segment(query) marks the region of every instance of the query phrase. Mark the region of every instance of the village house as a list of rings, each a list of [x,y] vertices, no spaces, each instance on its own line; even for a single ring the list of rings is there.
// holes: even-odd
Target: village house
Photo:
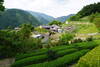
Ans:
[[[55,25],[50,25],[52,26],[40,26],[40,28],[42,28],[55,32],[60,32],[61,34],[62,30],[59,26]]]

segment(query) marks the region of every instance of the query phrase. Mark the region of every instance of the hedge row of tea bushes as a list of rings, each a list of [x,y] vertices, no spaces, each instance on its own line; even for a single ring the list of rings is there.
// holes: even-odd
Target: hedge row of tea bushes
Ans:
[[[48,62],[41,63],[39,64],[35,64],[27,66],[24,67],[62,67],[66,65],[66,64],[70,64],[72,62],[78,60],[76,59],[80,59],[78,58],[82,56],[90,50],[87,49],[82,50],[77,52],[71,53],[73,54],[66,55],[62,57],[52,61]]]
[[[55,47],[47,49],[42,49],[35,51],[33,51],[33,53],[26,54],[18,55],[16,56],[16,60],[21,60],[21,59],[33,56],[36,56],[46,54],[48,50],[59,51],[61,50],[73,48],[73,46],[58,46],[56,47]]]
[[[34,53],[26,54],[17,56],[17,60],[16,61],[12,66],[13,67],[21,67],[33,64],[33,65],[36,64],[43,62],[41,63],[46,62],[48,62],[46,61],[50,62],[56,59],[50,60],[48,59],[50,59],[55,56],[52,55],[55,55],[57,60],[57,58],[60,59],[57,57],[61,57],[65,55],[69,55],[74,53],[75,52],[83,50],[91,49],[98,45],[96,42],[92,41],[90,42],[85,42],[72,44],[68,46],[63,45],[65,46],[60,46],[52,48],[46,49],[42,49],[38,50]],[[52,53],[53,52],[48,52],[50,53],[49,55],[47,53],[49,50],[55,51]],[[49,57],[49,56],[50,54],[53,57]]]
[[[73,48],[84,49],[91,49],[98,45],[99,45],[99,44],[93,41],[89,42],[87,42],[77,43],[73,45],[75,47]]]
[[[100,67],[100,46],[99,46],[95,48],[91,51],[81,58],[80,59],[77,65],[75,66],[78,67]]]
[[[83,49],[87,49],[87,48],[91,49],[98,45],[98,44],[95,43],[97,42],[81,42],[83,43],[79,43],[71,44],[68,46],[63,45],[65,46],[59,46],[47,49],[42,49],[35,51],[32,52],[34,53],[24,54],[16,56],[16,60],[21,60],[21,59],[33,56],[43,55],[44,54],[49,50],[58,51],[66,49],[74,48]]]
[[[42,62],[46,61],[51,58],[47,56],[49,55],[45,54],[43,55],[34,56],[22,59],[15,62],[12,66],[13,67],[21,67],[27,65],[29,65]],[[64,55],[72,53],[78,51],[78,49],[74,48],[70,49],[66,49],[61,51],[59,51],[54,54],[58,57],[64,56]]]

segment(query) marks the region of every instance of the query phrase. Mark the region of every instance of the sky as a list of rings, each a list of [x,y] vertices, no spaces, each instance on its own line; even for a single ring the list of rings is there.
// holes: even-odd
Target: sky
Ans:
[[[65,16],[71,14],[75,14],[83,8],[83,6],[85,6],[89,4],[100,2],[100,0],[4,0],[5,2],[4,1],[4,6],[7,8],[11,8],[9,9],[14,8],[20,9],[33,11],[47,14],[48,15],[55,17]]]

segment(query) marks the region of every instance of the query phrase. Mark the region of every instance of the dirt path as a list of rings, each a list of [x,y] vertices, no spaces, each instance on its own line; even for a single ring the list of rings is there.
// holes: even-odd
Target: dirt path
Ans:
[[[0,61],[0,67],[11,67],[11,64],[15,62],[15,59],[13,58],[9,58],[1,60]]]

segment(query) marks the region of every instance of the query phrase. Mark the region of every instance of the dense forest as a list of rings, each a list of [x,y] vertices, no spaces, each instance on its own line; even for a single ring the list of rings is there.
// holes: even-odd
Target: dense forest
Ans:
[[[91,14],[100,13],[100,3],[99,2],[97,3],[91,4],[83,7],[82,10],[81,10],[74,16],[69,19],[71,20],[75,21],[73,20],[79,20],[79,18],[80,18],[91,15]]]

